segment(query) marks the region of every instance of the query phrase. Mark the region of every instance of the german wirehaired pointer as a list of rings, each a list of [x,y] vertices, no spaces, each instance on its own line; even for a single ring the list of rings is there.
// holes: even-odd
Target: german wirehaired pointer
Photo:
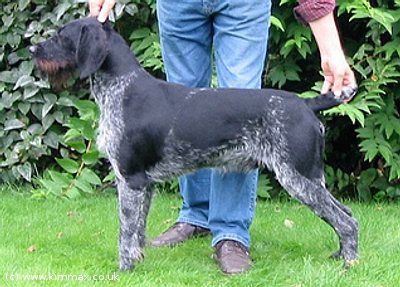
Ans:
[[[206,167],[217,167],[223,172],[234,170],[247,171],[256,167],[266,167],[275,173],[277,179],[289,194],[307,206],[334,229],[339,238],[340,249],[332,256],[345,259],[345,264],[350,265],[357,259],[358,225],[350,210],[335,199],[325,187],[323,164],[324,128],[314,113],[338,105],[353,98],[354,90],[346,89],[338,99],[330,92],[313,99],[301,99],[293,93],[269,89],[204,89],[190,88],[156,79],[142,69],[126,42],[108,23],[102,25],[94,18],[86,18],[67,23],[50,39],[30,48],[39,69],[49,76],[51,82],[59,83],[75,70],[79,72],[80,78],[92,77],[92,91],[101,111],[100,124],[97,144],[99,148],[107,154],[117,177],[120,228],[119,243],[119,262],[121,271],[131,269],[143,256],[146,220],[151,200],[153,184]]]

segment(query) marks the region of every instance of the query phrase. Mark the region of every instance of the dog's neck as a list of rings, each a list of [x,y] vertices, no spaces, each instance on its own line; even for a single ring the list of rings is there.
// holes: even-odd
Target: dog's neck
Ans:
[[[133,82],[138,78],[138,74],[134,71],[122,75],[116,76],[100,71],[97,71],[91,78],[91,90],[96,101],[101,109],[110,99],[107,98],[119,98],[123,98],[118,96],[123,94],[125,89]],[[108,96],[113,95],[113,97]]]
[[[119,34],[112,30],[109,34],[108,38],[109,48],[109,53],[100,69],[101,72],[109,76],[109,78],[115,77],[115,78],[127,75],[132,73],[136,74],[138,78],[148,77],[149,75],[142,67],[130,49],[128,45],[125,41]]]

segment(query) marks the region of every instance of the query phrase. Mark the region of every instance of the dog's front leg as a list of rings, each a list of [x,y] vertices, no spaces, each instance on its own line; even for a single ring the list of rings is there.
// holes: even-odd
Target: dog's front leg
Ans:
[[[143,248],[145,244],[145,237],[146,221],[150,205],[153,190],[153,186],[150,183],[138,185],[131,184],[127,178],[119,179],[118,186],[119,210],[120,229],[119,242],[119,260],[120,270],[131,270],[134,266],[134,262],[143,259]]]

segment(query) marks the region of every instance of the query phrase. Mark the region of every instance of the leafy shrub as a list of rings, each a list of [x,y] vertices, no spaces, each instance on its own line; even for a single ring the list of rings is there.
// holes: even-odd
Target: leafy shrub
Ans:
[[[74,197],[82,193],[91,193],[102,184],[100,177],[105,177],[104,181],[110,180],[108,168],[104,167],[104,162],[95,145],[95,131],[99,112],[93,101],[83,100],[89,98],[88,83],[76,83],[72,80],[69,84],[71,92],[66,91],[57,94],[51,90],[47,82],[38,76],[26,47],[44,40],[53,34],[59,26],[76,18],[85,17],[88,12],[84,1],[75,1],[21,0],[1,5],[0,16],[3,25],[0,29],[0,91],[2,95],[0,102],[0,182],[32,181],[34,177],[40,177],[36,181],[37,187],[34,191],[35,196],[45,196],[50,193],[60,196]],[[117,19],[128,15],[134,26],[144,27],[154,19],[155,1],[118,1],[111,19]],[[148,53],[145,46],[145,60]],[[45,170],[45,176],[41,177]]]
[[[338,0],[338,23],[349,61],[358,78],[359,92],[356,97],[350,104],[342,105],[324,112],[327,128],[327,161],[329,165],[326,173],[328,186],[333,190],[343,194],[346,189],[346,196],[354,196],[361,200],[388,198],[392,199],[399,198],[400,160],[400,120],[398,111],[400,104],[400,96],[398,83],[400,78],[400,37],[400,1],[368,1],[364,0],[350,1]],[[283,0],[274,7],[273,13],[281,25],[274,25],[271,29],[270,50],[270,59],[266,76],[267,84],[291,90],[306,91],[302,96],[311,97],[316,95],[321,84],[315,72],[319,64],[317,47],[313,41],[309,30],[295,22],[291,9],[296,1]],[[350,121],[338,131],[335,127],[337,115],[346,116]],[[356,134],[351,138],[340,137],[350,131]],[[346,155],[336,154],[340,147]],[[338,138],[334,142],[330,142],[334,136]]]
[[[64,131],[63,126],[73,112],[73,109],[58,104],[64,94],[56,94],[49,90],[46,82],[35,77],[34,65],[29,56],[27,48],[31,43],[35,43],[54,32],[55,27],[74,18],[83,16],[86,12],[83,6],[67,0],[55,7],[44,0],[19,0],[21,1],[2,2],[0,12],[2,23],[0,30],[0,91],[2,95],[0,102],[0,181],[6,181],[25,180],[30,182],[33,176],[37,176],[43,169],[53,162],[53,156],[58,154],[62,145],[59,137]]]

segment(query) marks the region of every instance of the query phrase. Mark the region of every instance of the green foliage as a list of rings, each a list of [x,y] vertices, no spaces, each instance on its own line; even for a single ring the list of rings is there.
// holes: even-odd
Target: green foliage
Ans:
[[[338,115],[348,117],[352,124],[346,128],[356,130],[358,150],[347,150],[348,153],[361,153],[357,164],[353,164],[352,170],[345,172],[338,166],[332,165],[326,169],[327,184],[330,189],[343,194],[343,190],[361,200],[388,198],[397,198],[400,175],[400,138],[399,133],[400,119],[398,111],[400,104],[400,90],[398,84],[400,77],[400,1],[380,1],[372,2],[364,0],[356,1],[338,1],[339,25],[349,62],[358,77],[359,91],[356,97],[351,103],[339,106],[324,112],[327,121],[329,134],[329,120]],[[319,62],[315,60],[318,51],[306,28],[298,24],[290,12],[296,1],[282,0],[272,11],[279,23],[274,20],[271,30],[270,49],[270,60],[267,70],[266,83],[280,88],[305,90],[302,97],[313,97],[319,93],[321,80],[315,77]],[[366,177],[373,172],[380,175],[370,182],[371,177]],[[303,83],[295,83],[301,79]]]
[[[32,190],[33,197],[44,197],[50,194],[62,197],[74,198],[84,193],[90,194],[95,192],[95,188],[101,186],[103,183],[98,174],[97,168],[100,164],[101,157],[100,152],[95,148],[96,128],[98,125],[99,111],[97,106],[93,101],[76,99],[69,97],[65,97],[59,104],[71,106],[77,109],[79,117],[70,117],[67,124],[64,125],[69,128],[62,138],[62,144],[61,153],[64,158],[56,158],[55,160],[63,172],[59,172],[54,169],[48,171],[45,177],[37,179],[38,188]],[[105,181],[109,180],[106,177]]]
[[[87,15],[86,1],[65,0],[56,2],[47,0],[22,0],[1,4],[0,17],[2,23],[0,30],[0,182],[26,181],[35,183],[34,196],[41,197],[53,194],[60,196],[75,197],[82,193],[90,193],[108,186],[112,176],[108,175],[108,168],[104,168],[104,160],[95,147],[95,141],[98,113],[97,107],[92,100],[88,100],[89,96],[87,83],[76,83],[71,79],[68,91],[58,93],[51,90],[46,80],[40,79],[27,50],[28,45],[37,43],[51,36],[61,24]],[[118,1],[111,18],[121,21],[123,17],[130,17],[125,22],[132,21],[144,28],[154,16],[155,1]],[[99,179],[104,177],[105,184]],[[161,69],[159,62],[156,68]]]
[[[62,126],[73,112],[72,108],[56,104],[65,94],[56,94],[49,90],[46,82],[35,77],[34,64],[31,60],[26,47],[43,39],[54,32],[56,26],[62,23],[85,14],[85,8],[73,1],[66,1],[54,7],[43,0],[22,0],[1,4],[0,15],[2,22],[0,29],[0,90],[1,94],[0,105],[0,182],[5,181],[25,180],[29,182],[51,163],[54,155],[59,154],[60,142],[60,136],[63,132]]]
[[[162,72],[164,71],[163,66],[161,55],[161,49],[158,35],[155,24],[151,29],[146,27],[138,29],[133,31],[129,38],[132,41],[131,48],[137,56],[138,60],[142,63],[143,67],[152,69],[154,71],[158,70]]]

